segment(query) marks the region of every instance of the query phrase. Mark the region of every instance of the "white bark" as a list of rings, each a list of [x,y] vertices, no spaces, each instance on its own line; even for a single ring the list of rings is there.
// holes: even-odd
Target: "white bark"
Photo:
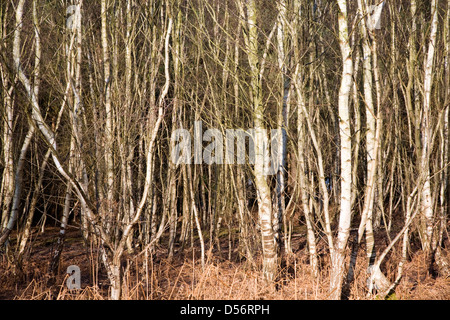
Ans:
[[[330,294],[332,299],[340,299],[341,295],[344,272],[344,267],[345,251],[347,244],[349,235],[351,220],[351,216],[352,162],[351,137],[349,113],[349,98],[352,85],[353,66],[349,41],[347,14],[347,4],[345,0],[337,0],[340,12],[338,17],[339,29],[339,39],[342,56],[343,65],[341,83],[339,94],[339,116],[340,120],[339,125],[340,129],[341,153],[341,185],[340,208],[339,223],[337,239],[334,252],[331,257],[332,267],[330,281]]]
[[[258,206],[258,213],[261,230],[263,253],[263,272],[265,279],[271,282],[275,279],[277,268],[277,257],[276,244],[272,224],[272,203],[270,190],[266,178],[266,165],[267,156],[264,144],[268,141],[267,132],[264,128],[265,119],[261,90],[262,90],[261,77],[264,66],[264,60],[259,61],[258,54],[259,50],[258,45],[258,32],[256,24],[256,5],[255,0],[246,0],[247,16],[248,36],[245,38],[249,63],[250,65],[252,104],[253,106],[255,131],[256,132],[255,141],[255,162],[254,169],[255,185],[257,190]],[[261,62],[261,68],[257,69],[260,62]]]
[[[274,228],[276,237],[279,245],[281,244],[281,225],[283,221],[286,227],[285,214],[285,190],[286,168],[287,146],[287,138],[286,133],[288,122],[288,99],[290,87],[290,80],[287,74],[286,58],[284,49],[285,43],[285,37],[286,29],[285,25],[286,15],[286,4],[284,0],[277,1],[278,9],[277,33],[278,53],[278,65],[281,72],[281,106],[279,106],[277,123],[278,125],[278,137],[281,141],[278,141],[277,160],[278,165],[277,172],[277,184],[276,189],[277,197],[276,214],[274,211]],[[291,250],[288,245],[286,237],[284,237],[285,249],[288,253]]]
[[[111,90],[112,82],[111,84],[109,45],[107,29],[108,24],[107,21],[107,11],[109,7],[109,0],[101,0],[101,33],[103,58],[104,88],[104,98],[106,118],[105,133],[105,149],[106,179],[105,183],[106,195],[106,206],[103,210],[103,215],[112,214],[113,210],[114,192],[114,175],[113,148],[114,141],[113,118],[114,117],[111,100]],[[108,223],[107,227],[108,231],[112,224]]]
[[[450,266],[449,262],[442,253],[441,249],[444,231],[446,230],[446,220],[449,210],[449,197],[450,193],[449,186],[449,172],[448,168],[449,160],[449,146],[450,148],[449,122],[450,108],[447,104],[443,112],[443,118],[441,130],[442,145],[441,150],[441,167],[442,169],[440,187],[440,213],[439,234],[435,236],[437,242],[436,247],[435,260],[439,268],[439,273],[447,277],[450,276]],[[445,52],[444,64],[445,72],[445,76],[446,92],[445,94],[447,102],[450,96],[450,89],[449,85],[450,81],[450,67],[449,63],[450,45],[449,41],[450,31],[450,0],[447,0],[447,7],[446,18],[444,26]]]
[[[13,197],[14,189],[14,174],[13,151],[13,127],[14,105],[13,100],[11,97],[14,89],[14,85],[10,83],[5,71],[2,63],[0,63],[0,71],[1,81],[5,90],[2,91],[4,107],[4,115],[2,115],[3,137],[3,159],[5,167],[2,174],[2,182],[0,190],[0,200],[2,216],[1,215],[0,231],[6,227],[9,215],[11,202]],[[1,30],[2,37],[6,37],[6,30]]]
[[[423,213],[423,217],[425,224],[423,248],[427,254],[431,254],[431,244],[433,232],[433,228],[434,214],[432,197],[431,192],[431,180],[429,162],[430,152],[432,144],[431,137],[431,130],[432,126],[430,122],[431,102],[431,92],[433,79],[434,59],[434,55],[436,43],[436,39],[438,23],[437,0],[433,0],[431,4],[431,12],[432,16],[430,36],[427,55],[425,63],[424,88],[423,115],[421,127],[422,139],[422,150],[420,162],[420,167],[425,179],[421,193],[421,210]]]

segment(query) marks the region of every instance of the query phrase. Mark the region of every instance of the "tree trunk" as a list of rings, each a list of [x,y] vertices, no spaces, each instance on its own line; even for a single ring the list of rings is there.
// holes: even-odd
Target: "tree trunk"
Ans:
[[[431,135],[432,126],[430,117],[431,115],[431,92],[433,79],[434,61],[434,55],[436,43],[436,37],[438,26],[437,0],[433,0],[431,4],[431,13],[432,19],[428,50],[424,68],[425,72],[424,79],[424,89],[423,112],[421,127],[421,141],[422,147],[419,165],[420,171],[424,178],[424,182],[421,193],[421,210],[423,214],[424,231],[423,234],[423,248],[427,256],[432,254],[432,246],[431,246],[433,234],[434,214],[431,190],[430,159],[430,155],[432,146]]]
[[[266,168],[268,158],[267,151],[267,144],[268,138],[266,129],[264,128],[265,118],[264,108],[261,95],[262,87],[260,75],[260,71],[258,67],[260,63],[258,56],[259,51],[258,44],[258,31],[256,23],[257,14],[255,0],[246,0],[247,15],[248,37],[246,43],[248,54],[248,60],[250,65],[252,102],[254,118],[255,132],[255,161],[254,170],[255,184],[258,196],[258,216],[261,229],[263,256],[263,274],[265,279],[271,282],[275,279],[277,271],[277,255],[276,244],[272,224],[272,202],[270,190],[267,183]]]
[[[347,17],[347,2],[344,0],[337,0],[339,7],[339,14],[338,18],[339,26],[339,40],[341,49],[343,65],[341,84],[339,92],[339,115],[340,121],[339,125],[340,129],[340,135],[341,181],[340,211],[338,233],[334,251],[331,255],[330,295],[330,299],[340,299],[341,295],[344,272],[344,268],[345,252],[349,235],[351,219],[352,161],[351,138],[349,112],[349,98],[352,85],[353,70],[353,66],[349,41]]]

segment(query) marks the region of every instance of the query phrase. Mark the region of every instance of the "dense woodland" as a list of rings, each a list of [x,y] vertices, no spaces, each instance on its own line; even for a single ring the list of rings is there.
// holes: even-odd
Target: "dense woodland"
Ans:
[[[408,283],[408,266],[419,256],[415,286],[426,278],[439,282],[445,298],[450,292],[449,210],[450,1],[446,0],[159,0],[13,0],[0,3],[0,200],[1,212],[0,239],[1,291],[10,292],[10,299],[21,295],[17,287],[43,291],[41,298],[72,298],[80,295],[65,288],[66,266],[87,263],[82,291],[85,298],[135,299],[208,298],[198,292],[209,287],[218,293],[231,283],[227,294],[212,296],[221,299],[239,297],[232,289],[245,291],[252,278],[262,290],[258,297],[269,299],[295,283],[291,298],[348,299],[394,298]],[[223,140],[228,129],[261,130],[243,145],[249,150],[253,145],[256,156],[252,162],[247,152],[240,161],[219,161],[220,147],[235,148],[235,140]],[[226,263],[233,264],[235,275],[214,287],[210,280],[224,270]],[[201,144],[181,148],[173,133],[181,129]],[[278,144],[271,144],[273,172],[267,175],[265,152],[276,131]],[[82,258],[77,261],[62,257],[77,245]],[[48,253],[38,256],[45,234],[51,243]],[[183,261],[191,267],[192,280],[183,276]],[[172,161],[175,148],[181,153],[185,162]],[[199,289],[182,296],[183,284]],[[167,272],[153,272],[164,260]],[[193,161],[205,158],[205,152],[213,153],[212,161]],[[103,276],[103,288],[94,278]]]

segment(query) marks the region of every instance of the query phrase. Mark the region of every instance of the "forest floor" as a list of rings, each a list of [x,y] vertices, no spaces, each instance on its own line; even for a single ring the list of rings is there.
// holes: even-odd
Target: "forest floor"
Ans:
[[[253,265],[246,261],[239,261],[239,255],[236,249],[229,251],[227,235],[222,238],[220,255],[216,246],[207,256],[206,266],[202,269],[199,249],[186,248],[177,250],[171,260],[167,260],[167,251],[162,244],[153,256],[142,254],[124,255],[123,266],[124,274],[123,299],[180,300],[186,299],[245,300],[275,299],[284,300],[315,300],[328,298],[329,264],[325,246],[320,247],[320,256],[321,271],[318,277],[313,276],[308,260],[305,235],[294,234],[292,242],[293,253],[289,258],[283,257],[275,289],[270,291],[262,278],[259,268],[261,262],[257,256]],[[31,245],[20,271],[12,267],[5,254],[1,254],[0,269],[0,299],[5,300],[20,299],[24,300],[35,299],[108,299],[108,281],[105,270],[101,265],[97,248],[85,245],[78,229],[68,229],[55,283],[50,284],[47,269],[58,234],[58,228],[48,227],[43,234],[34,229]],[[450,279],[431,275],[426,271],[424,255],[421,250],[411,253],[404,269],[404,275],[391,299],[408,300],[420,299],[427,300],[450,300]],[[354,282],[351,287],[349,298],[354,300],[365,299],[377,299],[377,295],[367,296],[366,289],[366,262],[364,248],[360,248],[358,255]],[[382,269],[391,281],[395,280],[400,254],[399,247],[395,247],[382,265]],[[66,270],[69,265],[76,265],[80,267],[81,275],[81,290],[68,290],[66,284],[67,275]],[[448,247],[442,251],[450,258],[450,251]],[[379,243],[379,247],[384,247],[383,243]],[[14,245],[14,238],[10,243]]]

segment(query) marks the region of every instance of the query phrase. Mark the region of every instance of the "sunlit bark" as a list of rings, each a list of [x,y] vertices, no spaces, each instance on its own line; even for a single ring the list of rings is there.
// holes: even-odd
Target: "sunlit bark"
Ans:
[[[334,251],[331,255],[330,296],[333,299],[340,299],[345,265],[344,267],[345,251],[349,235],[352,214],[351,213],[352,165],[351,134],[350,130],[349,109],[349,103],[350,91],[352,86],[353,66],[349,39],[348,26],[347,2],[344,0],[338,0],[339,10],[338,22],[339,26],[339,39],[341,50],[343,65],[341,83],[339,94],[339,114],[340,140],[341,144],[340,148],[341,174],[341,185],[340,208],[338,233],[335,245]]]

